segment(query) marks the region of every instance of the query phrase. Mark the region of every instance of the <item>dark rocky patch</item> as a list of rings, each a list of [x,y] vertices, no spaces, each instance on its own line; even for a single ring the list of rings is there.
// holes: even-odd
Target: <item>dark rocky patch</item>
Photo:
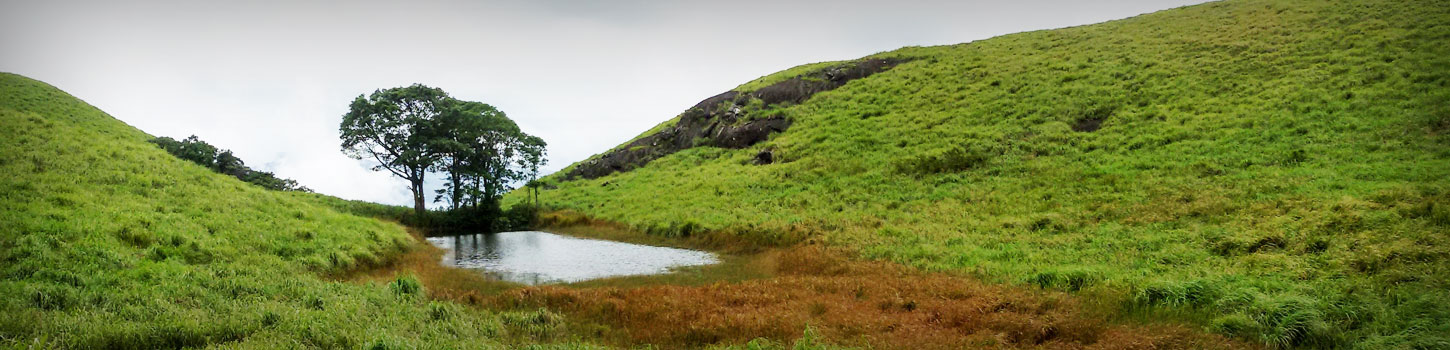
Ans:
[[[1097,108],[1091,110],[1085,115],[1077,120],[1072,126],[1072,130],[1079,132],[1092,132],[1101,128],[1102,124],[1107,118],[1113,114],[1114,109],[1110,108]]]
[[[566,174],[566,178],[596,178],[616,172],[631,170],[661,157],[696,146],[711,146],[736,149],[745,148],[768,139],[771,133],[784,132],[792,122],[783,116],[775,116],[752,118],[753,114],[804,102],[816,93],[832,90],[854,80],[887,70],[905,61],[897,59],[868,59],[841,64],[799,76],[746,93],[728,91],[703,100],[681,114],[677,123],[673,126],[636,140],[576,166]],[[755,164],[768,164],[773,162],[773,155],[767,152],[765,156],[757,155]]]
[[[1099,118],[1084,118],[1079,120],[1072,126],[1072,130],[1080,132],[1091,132],[1100,129],[1103,119]]]
[[[877,59],[870,59],[832,67],[805,75],[792,78],[757,90],[751,94],[762,100],[766,106],[789,102],[794,103],[803,102],[815,93],[834,89],[852,80],[863,78],[878,72],[884,71],[901,62],[897,60]]]
[[[762,165],[774,163],[773,148],[768,148],[761,151],[754,157],[753,162],[756,165]]]

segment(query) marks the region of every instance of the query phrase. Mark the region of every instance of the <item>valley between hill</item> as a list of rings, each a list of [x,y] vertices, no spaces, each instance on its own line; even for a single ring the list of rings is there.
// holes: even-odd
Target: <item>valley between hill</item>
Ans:
[[[1443,1],[1243,1],[1209,3],[1092,25],[1015,34],[958,45],[905,48],[853,60],[804,65],[754,80],[714,97],[632,140],[544,179],[538,226],[577,235],[726,252],[726,264],[658,276],[593,281],[563,286],[521,287],[438,266],[436,251],[394,220],[409,209],[306,193],[269,191],[177,158],[148,142],[152,137],[53,87],[15,74],[0,74],[0,206],[0,335],[0,348],[499,348],[561,349],[665,347],[755,349],[999,347],[1080,349],[1247,348],[1450,349],[1450,114],[1450,6]],[[520,189],[505,198],[505,207],[532,202],[532,194]]]

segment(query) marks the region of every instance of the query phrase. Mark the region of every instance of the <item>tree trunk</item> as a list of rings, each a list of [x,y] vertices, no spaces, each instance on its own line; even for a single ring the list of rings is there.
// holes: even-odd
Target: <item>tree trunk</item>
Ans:
[[[415,177],[411,181],[411,189],[413,194],[415,215],[420,218],[422,217],[426,209],[425,204],[425,195],[423,188],[424,176],[421,171],[414,171]]]
[[[481,195],[480,188],[480,184],[482,176],[478,176],[473,179],[472,190],[472,200],[474,209],[477,209],[479,205]]]
[[[450,189],[451,193],[451,202],[450,202],[452,209],[459,209],[463,190],[460,186],[461,184],[460,165],[457,156],[454,156],[449,170],[451,183],[452,187]]]
[[[476,209],[475,203],[477,197],[472,194],[472,190],[473,176],[467,176],[462,180],[460,191],[463,191],[467,194],[464,198],[465,205],[471,209]]]
[[[533,207],[537,209],[539,205],[538,196],[539,187],[543,186],[538,181],[537,170],[535,166],[531,176],[529,184],[533,185],[532,188],[533,201],[534,203]]]

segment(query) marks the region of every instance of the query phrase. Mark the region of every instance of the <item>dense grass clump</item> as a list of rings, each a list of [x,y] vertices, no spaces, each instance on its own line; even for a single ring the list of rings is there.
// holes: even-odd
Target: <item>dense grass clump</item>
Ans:
[[[247,348],[416,348],[421,346],[463,348],[504,348],[502,340],[534,337],[504,322],[516,313],[499,314],[427,301],[417,280],[401,279],[392,285],[337,283],[321,276],[382,263],[415,245],[414,241],[399,225],[346,213],[373,214],[390,210],[385,207],[345,201],[310,193],[269,191],[177,158],[148,142],[149,136],[50,86],[14,74],[0,74],[0,175],[0,242],[0,339],[0,348],[146,349],[221,346]]]
[[[928,270],[971,274],[990,280],[1108,296],[1127,315],[1166,313],[1191,315],[1202,327],[1277,347],[1450,348],[1450,149],[1450,7],[1441,1],[1242,1],[1204,4],[1095,25],[1015,34],[961,45],[905,48],[868,57],[910,59],[896,67],[774,111],[792,120],[791,129],[741,151],[698,146],[653,161],[641,168],[592,180],[551,178],[559,187],[538,194],[544,204],[666,235],[725,230],[760,236],[805,233],[871,258],[895,261]],[[742,92],[810,70],[818,63],[740,86]],[[753,156],[770,148],[773,164],[754,165]],[[515,192],[505,203],[523,202],[524,194]]]

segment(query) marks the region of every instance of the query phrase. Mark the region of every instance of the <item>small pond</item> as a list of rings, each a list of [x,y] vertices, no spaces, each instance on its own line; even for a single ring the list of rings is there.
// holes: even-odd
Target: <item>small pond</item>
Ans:
[[[538,231],[521,231],[484,234],[476,234],[427,238],[430,243],[446,250],[442,260],[443,265],[476,270],[490,277],[525,284],[566,283],[606,277],[665,273],[676,267],[716,264],[718,260],[712,253],[683,249],[649,246],[611,241],[579,238]]]

